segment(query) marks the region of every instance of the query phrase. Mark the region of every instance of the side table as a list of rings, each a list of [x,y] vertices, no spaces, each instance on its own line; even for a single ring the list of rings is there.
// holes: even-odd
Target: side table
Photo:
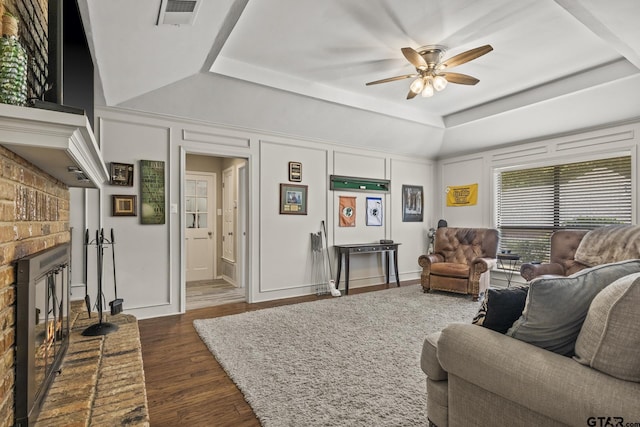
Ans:
[[[520,260],[520,256],[518,254],[506,253],[497,253],[498,267],[499,269],[503,270],[507,281],[507,287],[510,287],[513,275],[516,270],[517,265]]]

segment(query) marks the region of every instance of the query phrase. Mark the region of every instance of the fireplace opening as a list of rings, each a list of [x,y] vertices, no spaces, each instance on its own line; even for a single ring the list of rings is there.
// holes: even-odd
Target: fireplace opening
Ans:
[[[45,395],[59,368],[68,345],[70,326],[69,319],[70,307],[69,294],[70,278],[70,245],[65,243],[16,261],[16,401],[16,427],[30,426],[36,420]]]

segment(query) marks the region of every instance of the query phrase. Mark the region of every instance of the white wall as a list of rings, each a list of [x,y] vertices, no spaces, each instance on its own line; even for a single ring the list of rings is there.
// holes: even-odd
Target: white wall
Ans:
[[[419,279],[418,256],[426,250],[426,231],[433,220],[431,204],[433,165],[431,161],[371,150],[366,150],[242,129],[210,125],[205,123],[111,108],[97,108],[97,132],[105,162],[135,163],[134,187],[104,186],[99,202],[85,205],[86,217],[99,218],[102,212],[102,225],[107,231],[112,227],[116,230],[119,297],[124,298],[124,310],[141,318],[179,313],[183,306],[181,215],[171,211],[172,205],[181,206],[181,173],[185,168],[187,153],[246,159],[248,163],[249,223],[249,300],[254,302],[312,293],[310,233],[318,232],[324,219],[329,229],[329,243],[364,243],[386,238],[399,242],[399,274],[401,280]],[[162,225],[141,225],[139,217],[111,217],[111,194],[131,194],[139,196],[139,163],[141,159],[165,161],[166,205],[166,223]],[[328,178],[332,174],[391,179],[391,192],[382,195],[385,208],[384,227],[366,227],[365,222],[365,200],[368,193],[348,193],[358,197],[358,226],[348,230],[337,226],[338,194],[329,189]],[[302,162],[302,184],[308,186],[308,215],[279,215],[279,184],[288,182],[288,161]],[[350,288],[384,282],[381,256],[370,254],[352,258]],[[425,188],[425,222],[403,223],[401,212],[401,188],[402,184],[421,185]],[[113,299],[110,273],[105,275],[105,294],[107,301]]]
[[[437,167],[438,183],[435,191],[438,205],[436,217],[447,219],[450,226],[465,227],[495,227],[494,196],[493,189],[495,184],[494,173],[506,169],[519,169],[547,165],[576,162],[622,155],[632,155],[632,180],[634,187],[632,193],[632,201],[634,224],[640,223],[637,194],[640,187],[638,172],[640,161],[637,154],[640,143],[640,122],[631,122],[606,128],[490,150],[482,153],[447,158],[438,161]],[[444,189],[450,185],[462,185],[479,183],[478,205],[468,207],[447,207]],[[494,276],[501,281],[501,273],[492,275],[492,284]],[[515,274],[514,279],[521,281],[519,275]]]

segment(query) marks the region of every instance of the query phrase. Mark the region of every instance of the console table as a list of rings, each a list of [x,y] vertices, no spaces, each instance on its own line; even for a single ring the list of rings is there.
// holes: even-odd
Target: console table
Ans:
[[[400,243],[381,244],[379,243],[371,243],[367,244],[357,244],[335,245],[335,247],[338,253],[338,260],[336,284],[336,288],[339,288],[340,279],[342,267],[343,257],[344,255],[345,267],[345,295],[348,295],[349,287],[349,276],[350,254],[358,254],[384,252],[385,254],[385,272],[386,284],[389,284],[390,269],[389,266],[389,253],[393,252],[393,258],[396,281],[397,286],[400,286],[398,271],[397,256],[397,250]]]

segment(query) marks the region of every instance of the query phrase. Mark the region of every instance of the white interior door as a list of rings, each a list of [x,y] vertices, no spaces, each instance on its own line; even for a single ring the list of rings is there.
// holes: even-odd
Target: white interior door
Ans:
[[[235,262],[235,238],[234,234],[235,222],[235,209],[236,205],[235,194],[235,176],[233,167],[229,167],[223,171],[223,227],[222,225],[223,252],[222,257],[229,262]]]
[[[215,196],[216,174],[201,174],[187,173],[185,183],[185,213],[186,281],[213,280],[216,275],[215,233],[216,207]]]

